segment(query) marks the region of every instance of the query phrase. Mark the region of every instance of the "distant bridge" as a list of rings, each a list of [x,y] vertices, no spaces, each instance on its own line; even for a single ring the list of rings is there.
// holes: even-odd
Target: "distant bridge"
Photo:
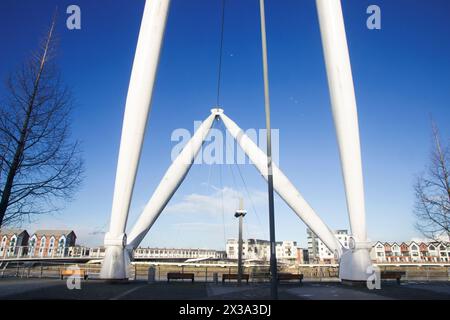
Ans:
[[[11,262],[49,262],[47,263],[59,262],[63,263],[68,262],[72,262],[85,263],[90,261],[97,262],[103,260],[105,253],[104,247],[89,247],[81,246],[48,248],[36,248],[28,246],[14,246],[12,247],[0,247],[0,264]],[[226,259],[226,253],[222,251],[207,249],[184,249],[162,248],[138,248],[133,251],[133,260],[136,261],[172,262],[176,263],[183,262],[190,263],[212,261],[217,261]]]

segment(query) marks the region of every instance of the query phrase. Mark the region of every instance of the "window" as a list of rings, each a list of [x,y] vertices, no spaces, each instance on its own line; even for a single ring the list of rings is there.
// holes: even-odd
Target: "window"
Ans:
[[[4,236],[1,241],[0,246],[0,255],[3,255],[4,250],[5,250],[7,238],[8,237]]]
[[[40,247],[39,252],[42,257],[44,250],[44,249],[46,245],[46,240],[45,236],[42,236],[41,240],[40,241]]]
[[[2,239],[1,243],[1,247],[5,247],[6,245],[7,240],[7,236],[4,236]]]
[[[66,240],[63,235],[58,241],[58,247],[57,251],[58,255],[65,255],[65,246]],[[140,250],[141,255],[143,252],[143,250]]]
[[[30,256],[34,256],[35,252],[35,248],[37,240],[35,236],[33,236],[30,240],[29,244],[29,248],[28,255]]]
[[[55,243],[55,239],[53,236],[50,240],[48,251],[48,255],[53,255]]]
[[[12,237],[11,238],[10,243],[10,247],[15,247],[17,242],[17,236],[15,235]]]
[[[14,254],[15,248],[17,241],[17,236],[15,235],[13,236],[12,236],[9,243],[9,247],[7,252],[8,256],[12,254]]]

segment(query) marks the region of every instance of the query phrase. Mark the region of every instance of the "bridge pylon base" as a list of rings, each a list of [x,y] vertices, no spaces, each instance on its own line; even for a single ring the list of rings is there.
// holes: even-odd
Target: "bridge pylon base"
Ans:
[[[371,270],[372,263],[370,257],[369,250],[363,247],[362,248],[350,249],[344,249],[343,253],[340,259],[339,273],[339,277],[343,283],[366,283],[372,273]]]
[[[109,233],[105,234],[105,245],[106,249],[100,274],[100,278],[106,280],[124,280],[129,278],[128,273],[128,267],[130,260],[128,253],[125,247],[126,241],[126,234],[120,234],[119,236],[115,236]]]

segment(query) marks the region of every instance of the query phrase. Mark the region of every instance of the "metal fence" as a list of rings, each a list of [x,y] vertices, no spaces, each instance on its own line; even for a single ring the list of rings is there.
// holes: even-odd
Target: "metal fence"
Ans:
[[[149,268],[153,268],[155,281],[167,281],[167,273],[189,273],[194,275],[195,282],[212,282],[217,281],[221,282],[224,274],[237,274],[237,265],[193,264],[151,263],[132,263],[129,268],[129,276],[130,280],[147,280],[149,275]],[[0,262],[0,277],[41,278],[60,278],[61,271],[71,267],[76,266],[88,276],[88,279],[99,279],[101,264],[97,263],[81,263],[77,264],[71,263],[45,262],[47,261],[33,262],[18,261],[10,262]],[[405,275],[401,280],[412,281],[450,281],[450,267],[446,266],[435,266],[431,265],[421,266],[388,266],[384,265],[379,267],[380,271],[404,271]],[[293,266],[289,267],[279,266],[279,273],[302,274],[305,281],[317,281],[321,282],[332,281],[339,281],[338,276],[338,266],[319,266],[321,265],[307,266],[302,266]],[[244,267],[244,274],[249,274],[249,282],[266,282],[270,280],[269,266],[250,265]]]

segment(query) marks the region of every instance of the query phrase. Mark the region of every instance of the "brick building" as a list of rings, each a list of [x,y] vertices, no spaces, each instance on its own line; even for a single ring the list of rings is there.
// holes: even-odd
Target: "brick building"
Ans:
[[[3,258],[11,256],[16,255],[19,247],[25,247],[28,245],[29,235],[27,231],[22,229],[0,229],[0,258]]]
[[[70,247],[74,247],[76,242],[76,235],[73,230],[38,230],[29,238],[28,249],[28,256],[50,257],[55,256],[67,255],[67,249]]]

